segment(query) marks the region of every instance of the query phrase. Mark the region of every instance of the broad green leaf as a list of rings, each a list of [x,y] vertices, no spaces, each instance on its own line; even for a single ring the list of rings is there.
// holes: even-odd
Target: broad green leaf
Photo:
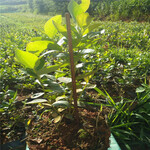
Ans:
[[[26,72],[32,76],[36,77],[37,78],[38,77],[34,70],[30,68],[26,68]]]
[[[65,100],[61,101],[58,101],[53,103],[52,106],[57,107],[69,107],[70,105],[68,101],[63,101]]]
[[[34,67],[36,71],[42,69],[45,63],[45,60],[43,56],[42,58],[40,58],[36,61],[35,66],[36,67]]]
[[[82,27],[86,27],[91,23],[92,19],[88,13],[81,13],[83,14],[79,14],[76,19],[77,19],[78,26],[79,25],[82,29]]]
[[[61,65],[60,64],[58,65],[54,65],[46,67],[43,68],[37,71],[37,74],[40,75],[45,74],[56,71],[58,69],[59,69]]]
[[[47,49],[49,42],[50,41],[34,41],[36,42],[31,42],[27,44],[26,50],[29,52],[34,54],[38,56],[43,50]]]
[[[45,99],[36,99],[34,100],[33,100],[29,102],[25,103],[28,104],[34,104],[47,102],[47,100]]]
[[[62,20],[62,16],[60,15],[58,15],[51,18],[51,19],[47,21],[44,27],[45,33],[51,38],[55,37],[54,36],[57,32],[57,30],[54,25],[52,21],[54,21],[58,23],[59,24],[61,24]]]
[[[92,31],[97,28],[97,27],[101,25],[101,23],[92,23],[94,24],[90,24],[84,32],[83,35],[84,35]]]
[[[81,7],[84,13],[85,12],[86,12],[90,5],[90,0],[81,0],[80,8]]]
[[[29,68],[34,69],[36,61],[38,60],[38,57],[35,55],[31,53],[24,51],[20,50],[16,50],[15,53],[15,58],[18,59],[16,60],[27,68]]]
[[[66,27],[63,26],[63,25],[56,23],[58,22],[52,21],[55,27],[58,31],[60,33],[64,36],[67,37],[67,31]]]
[[[46,49],[48,48],[49,49],[59,49],[60,51],[61,47],[55,43],[51,41],[34,41],[36,42],[32,42],[28,43],[27,47],[26,48],[27,51],[36,55],[39,56],[41,52],[42,52]]]
[[[68,9],[71,15],[74,20],[75,21],[76,21],[76,17],[80,14],[84,12],[82,8],[78,3],[73,0],[71,0],[68,6]]]
[[[57,43],[51,42],[49,43],[47,48],[50,50],[61,50],[62,49]]]

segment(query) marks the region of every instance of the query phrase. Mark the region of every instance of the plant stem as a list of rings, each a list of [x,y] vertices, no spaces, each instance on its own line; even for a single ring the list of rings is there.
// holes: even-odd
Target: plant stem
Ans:
[[[72,89],[73,93],[74,105],[75,113],[75,117],[78,123],[79,123],[79,116],[77,104],[77,97],[76,88],[75,73],[74,61],[73,52],[72,40],[71,31],[70,21],[70,17],[69,13],[66,13],[66,20],[67,28],[68,42],[69,49],[70,59],[71,70],[72,82]]]

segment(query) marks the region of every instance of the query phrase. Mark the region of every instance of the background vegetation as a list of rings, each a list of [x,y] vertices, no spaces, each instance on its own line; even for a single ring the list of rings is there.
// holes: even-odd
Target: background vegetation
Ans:
[[[129,20],[146,21],[150,21],[150,0],[91,0],[91,4],[89,9],[88,12],[95,17],[96,20],[112,20],[114,21],[119,20]],[[0,0],[0,11],[1,13],[12,12],[31,12],[37,14],[47,14],[51,15],[58,14],[65,14],[66,11],[67,13],[67,6],[70,1],[71,0]],[[77,1],[80,2],[79,0]]]

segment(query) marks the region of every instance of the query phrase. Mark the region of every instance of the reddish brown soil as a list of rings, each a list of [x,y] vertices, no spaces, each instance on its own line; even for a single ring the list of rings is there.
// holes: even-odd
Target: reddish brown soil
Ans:
[[[28,139],[27,139],[30,150],[82,150],[80,149],[89,150],[106,150],[109,146],[109,141],[110,133],[109,126],[108,128],[104,115],[103,117],[103,112],[94,111],[90,111],[85,109],[79,109],[80,118],[80,122],[78,125],[75,120],[72,120],[65,118],[62,119],[61,122],[55,123],[51,122],[51,121],[52,116],[48,113],[43,115],[41,120],[36,121],[32,121],[29,126],[27,131],[28,137]]]

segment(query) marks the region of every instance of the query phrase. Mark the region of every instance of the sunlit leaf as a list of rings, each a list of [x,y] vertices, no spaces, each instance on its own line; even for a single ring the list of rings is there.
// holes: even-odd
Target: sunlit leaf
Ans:
[[[66,99],[68,98],[64,95],[62,96],[58,96],[56,99],[56,101],[63,100],[61,99]]]
[[[92,53],[96,51],[93,49],[85,49],[81,51],[83,52],[81,53],[85,54]]]
[[[47,100],[45,99],[36,99],[34,100],[33,100],[29,102],[25,103],[28,104],[34,104],[47,102]]]
[[[76,17],[78,25],[82,28],[82,27],[86,27],[91,23],[92,19],[88,13],[84,13],[80,14]]]
[[[81,0],[80,8],[81,7],[84,13],[85,12],[86,12],[90,5],[90,0]]]
[[[54,123],[59,123],[57,122],[61,121],[62,117],[60,116],[56,116],[58,117],[54,118]]]
[[[67,31],[66,27],[63,26],[63,25],[56,23],[58,22],[53,21],[53,23],[55,27],[58,31],[60,33],[64,36],[67,37]]]
[[[54,21],[58,23],[59,24],[61,24],[62,20],[62,16],[60,15],[58,15],[51,18],[51,19],[47,21],[44,27],[45,33],[51,38],[55,37],[54,36],[57,32],[57,30],[54,25],[52,21]]]
[[[30,125],[31,121],[31,119],[29,119],[27,123],[28,127]]]
[[[35,55],[31,53],[24,51],[20,50],[16,50],[15,53],[15,57],[19,63],[20,63],[26,67],[27,68],[35,69],[34,68],[35,64],[38,59],[39,58]]]
[[[60,50],[61,48],[59,45],[51,41],[34,41],[36,42],[32,42],[28,43],[26,49],[27,51],[36,55],[39,56],[40,54],[41,53],[45,50],[47,49]]]
[[[94,89],[96,86],[96,84],[87,84],[86,89]]]
[[[72,79],[67,77],[61,77],[56,80],[59,80],[60,82],[67,83],[65,84],[72,82]]]
[[[97,28],[97,27],[101,25],[101,23],[93,23],[89,25],[83,33],[83,35],[84,35],[92,31]]]
[[[70,105],[68,101],[63,101],[65,100],[61,101],[63,100],[55,102],[52,104],[52,106],[57,107],[69,107]]]
[[[36,55],[39,56],[39,55],[43,50],[47,49],[48,45],[50,42],[51,41],[34,41],[36,42],[32,42],[28,43],[26,49],[27,51]]]
[[[139,87],[136,89],[136,93],[141,93],[145,91],[145,88],[143,87]]]
[[[76,21],[76,17],[80,14],[84,12],[82,8],[78,3],[73,0],[71,0],[68,6],[68,9],[71,15],[74,20],[75,21]]]
[[[44,92],[39,92],[41,93],[36,93],[32,95],[31,94],[31,98],[36,99],[34,98],[38,98],[44,95]]]

